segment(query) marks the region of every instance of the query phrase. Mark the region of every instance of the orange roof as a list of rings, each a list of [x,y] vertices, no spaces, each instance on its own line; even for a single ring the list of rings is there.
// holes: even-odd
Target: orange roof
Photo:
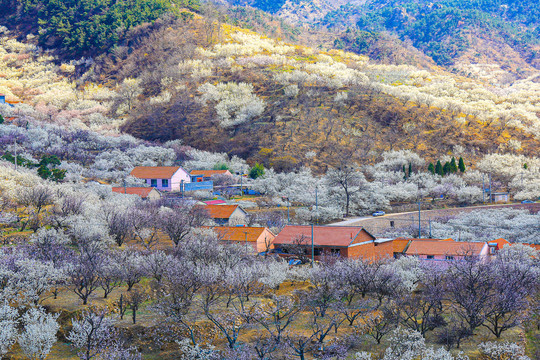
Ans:
[[[407,255],[446,255],[457,256],[472,252],[472,254],[478,255],[486,243],[480,242],[455,242],[435,240],[419,240],[421,241],[412,240],[406,252]]]
[[[222,219],[228,219],[239,206],[237,205],[206,205],[202,207],[207,210],[211,218]]]
[[[192,175],[202,175],[205,177],[210,177],[216,175],[232,175],[229,170],[193,170],[189,173]]]
[[[127,188],[121,187],[114,187],[113,186],[112,191],[118,193],[124,193],[132,195],[138,195],[143,198],[144,198],[148,197],[149,193],[155,188],[147,187],[125,187]]]
[[[137,178],[146,179],[170,179],[181,167],[177,166],[159,167],[151,167],[137,166],[131,171],[131,175]]]
[[[393,240],[393,252],[396,253],[403,253],[409,241],[408,239],[398,239],[400,238]]]
[[[212,229],[217,233],[221,240],[234,241],[246,241],[246,234],[247,236],[247,242],[256,242],[259,238],[264,232],[266,228],[262,227],[240,227],[242,226],[235,227],[231,227],[226,226],[222,227],[216,227]]]
[[[506,245],[510,245],[510,242],[502,238],[494,240],[491,241],[488,241],[488,244],[496,243],[497,244],[497,248],[498,250],[503,248]]]
[[[343,227],[333,226],[314,226],[314,244],[318,246],[325,246],[348,247],[354,243],[358,243],[375,240],[375,238],[364,229],[358,226]],[[305,239],[306,245],[311,244],[311,226],[296,226],[288,225],[279,233],[274,241],[274,244],[293,244],[301,238]]]
[[[540,244],[531,244],[523,243],[523,245],[529,246],[537,250],[538,251],[540,251]]]

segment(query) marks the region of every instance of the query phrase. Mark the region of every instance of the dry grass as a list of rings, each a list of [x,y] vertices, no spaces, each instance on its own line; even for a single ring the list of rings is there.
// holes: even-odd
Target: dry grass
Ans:
[[[58,299],[49,298],[42,303],[53,312],[62,312],[63,326],[69,326],[69,319],[87,307],[83,306],[81,300],[71,291],[64,289],[60,292]],[[137,325],[131,323],[131,314],[128,310],[124,319],[117,322],[117,326],[130,334],[134,334],[136,338],[160,322],[161,318],[147,308],[148,302],[137,313]],[[523,328],[519,327],[505,332],[501,340],[522,343],[527,339],[528,353],[532,356],[540,345],[535,343],[540,335],[540,331],[534,331],[526,334]],[[170,345],[159,348],[153,347],[150,340],[143,343],[135,343],[142,350],[144,359],[156,359],[165,360],[178,358],[176,345]],[[474,359],[478,358],[477,344],[486,341],[496,341],[487,329],[479,328],[475,333],[474,337],[463,342],[460,350]],[[383,354],[385,348],[389,345],[387,335],[380,344],[376,344],[375,340],[367,336],[362,336],[354,351],[367,351],[377,354]],[[90,297],[89,302],[92,306],[103,307],[110,306],[125,290],[125,286],[110,293],[109,299],[103,299],[103,291],[98,291]],[[76,354],[66,342],[58,341],[48,359],[77,359]],[[213,335],[218,333],[211,331],[211,325],[200,313],[194,315],[201,327],[209,330],[207,336],[217,348],[224,348],[228,345],[225,340]],[[310,284],[306,282],[285,282],[273,293],[277,295],[287,295],[296,290],[305,290],[309,288]],[[294,324],[293,330],[298,333],[308,333],[310,329],[307,313],[303,313]],[[239,338],[239,342],[252,342],[262,330],[259,326],[254,326],[247,329]],[[349,335],[354,335],[354,330],[343,323],[337,334],[332,332],[327,340],[336,337],[342,338]],[[427,343],[432,346],[440,346],[434,344],[435,336],[431,331],[427,336]],[[15,349],[9,356],[13,359],[22,359],[19,349]],[[254,300],[266,301],[268,293],[254,298]],[[148,279],[141,283],[141,287],[148,287]],[[227,311],[224,307],[218,311]],[[286,354],[285,359],[292,358]],[[456,354],[459,350],[453,350]]]

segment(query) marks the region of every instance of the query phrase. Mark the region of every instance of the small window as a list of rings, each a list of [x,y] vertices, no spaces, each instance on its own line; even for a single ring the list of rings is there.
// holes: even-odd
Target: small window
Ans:
[[[167,179],[163,179],[161,180],[162,186],[163,187],[168,187],[169,185],[169,180]]]
[[[314,248],[314,256],[320,256],[322,252],[322,248]]]
[[[151,187],[157,187],[157,179],[151,179]]]
[[[454,260],[454,256],[446,256],[446,260]]]
[[[430,260],[434,259],[434,255],[427,255],[427,259]]]
[[[331,249],[331,254],[336,255],[340,255],[341,252],[340,249],[336,249],[335,248]]]

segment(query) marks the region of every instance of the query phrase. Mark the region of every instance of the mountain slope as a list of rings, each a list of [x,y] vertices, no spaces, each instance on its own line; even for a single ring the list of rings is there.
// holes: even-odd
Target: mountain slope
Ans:
[[[214,151],[225,151],[284,171],[306,164],[320,169],[346,158],[359,163],[372,162],[382,151],[390,149],[411,149],[431,159],[452,151],[453,145],[459,145],[476,154],[504,151],[531,153],[538,148],[538,119],[535,112],[522,112],[516,103],[512,111],[507,110],[507,101],[515,101],[515,96],[523,96],[520,101],[527,103],[527,92],[539,88],[526,81],[506,89],[514,95],[507,100],[483,81],[451,76],[440,71],[425,72],[413,67],[376,65],[364,58],[335,50],[327,52],[282,43],[236,28],[225,26],[221,41],[208,47],[195,49],[191,57],[180,62],[180,72],[169,86],[161,86],[161,92],[168,92],[167,100],[159,102],[142,99],[123,129],[137,137],[165,141],[181,138],[185,143]],[[132,54],[133,59],[140,59],[143,53],[156,53],[152,48],[160,43],[153,42]]]
[[[1,38],[0,91],[36,107],[46,121],[65,126],[76,125],[106,132],[124,131],[139,138],[160,141],[181,140],[184,144],[211,151],[227,152],[278,170],[289,170],[304,166],[320,170],[344,162],[363,164],[376,162],[383,152],[392,149],[411,149],[431,161],[458,151],[472,161],[487,153],[511,153],[534,155],[539,151],[540,126],[539,83],[535,77],[495,87],[490,84],[492,75],[501,72],[501,68],[477,67],[475,78],[453,75],[432,64],[427,64],[428,71],[412,66],[383,65],[352,53],[336,50],[325,51],[275,40],[241,28],[220,23],[217,18],[193,17],[167,17],[149,25],[134,27],[125,38],[125,51],[114,51],[95,58],[87,72],[80,76],[72,64],[56,69],[54,60],[38,57],[40,50],[30,46],[22,46],[7,37]],[[48,78],[33,72],[32,61],[48,64],[43,69]],[[32,78],[47,79],[36,88]],[[65,71],[67,76],[54,75],[57,70]],[[62,85],[56,89],[55,81]]]
[[[269,10],[294,23],[328,28],[338,32],[347,31],[336,42],[336,46],[362,54],[379,57],[382,61],[404,63],[402,57],[393,53],[393,49],[399,54],[403,53],[404,44],[411,43],[416,50],[424,53],[438,64],[452,70],[455,64],[494,63],[505,67],[516,78],[527,77],[540,67],[540,21],[540,4],[533,0],[496,0],[487,2],[479,0],[440,0],[436,1],[398,0],[379,0],[329,2],[322,0],[289,0],[275,3]],[[380,56],[381,44],[386,44],[387,56]],[[357,38],[351,40],[351,31],[360,33]],[[255,1],[251,5],[269,9]]]

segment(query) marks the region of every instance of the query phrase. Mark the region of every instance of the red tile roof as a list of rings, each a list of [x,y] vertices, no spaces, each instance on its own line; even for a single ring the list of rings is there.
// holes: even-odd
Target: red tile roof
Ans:
[[[220,219],[228,219],[239,206],[237,205],[207,205],[202,207],[208,211],[209,215],[211,218]]]
[[[114,187],[113,186],[112,191],[118,193],[125,193],[133,195],[138,195],[143,198],[146,198],[149,194],[154,188],[148,187],[125,187],[127,188],[121,187]]]
[[[458,242],[434,240],[412,240],[406,252],[407,255],[443,255],[458,256],[468,254],[472,252],[472,254],[478,255],[486,243],[480,242]]]
[[[318,246],[324,246],[347,247],[355,243],[374,240],[375,238],[362,228],[357,226],[349,227],[325,226],[314,226],[314,244]],[[311,243],[311,226],[286,226],[277,236],[273,244],[292,244],[302,237],[305,239],[306,245]]]
[[[131,171],[131,175],[137,178],[146,179],[170,179],[181,167],[177,166],[159,167],[150,167],[138,166]]]
[[[256,242],[259,238],[264,232],[266,228],[262,227],[241,227],[243,226],[233,227],[225,226],[223,227],[218,227],[212,228],[218,235],[222,240],[235,241],[241,242],[246,240],[246,233],[247,235],[247,242]]]

